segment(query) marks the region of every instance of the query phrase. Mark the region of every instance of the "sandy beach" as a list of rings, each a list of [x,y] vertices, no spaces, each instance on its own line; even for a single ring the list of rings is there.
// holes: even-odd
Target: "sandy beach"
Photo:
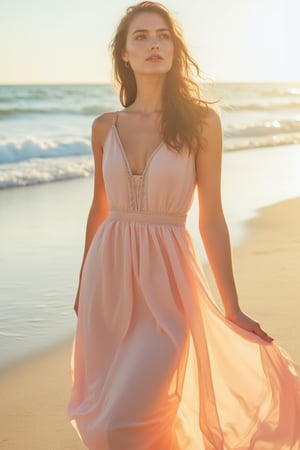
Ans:
[[[241,305],[245,311],[256,319],[294,359],[299,365],[300,361],[300,329],[298,324],[299,312],[300,272],[300,198],[285,201],[262,209],[257,217],[247,222],[248,233],[247,238],[241,245],[233,249],[234,268],[239,292]],[[84,449],[68,421],[66,415],[66,408],[69,392],[69,380],[68,369],[71,346],[71,342],[67,342],[1,374],[0,392],[1,404],[1,428],[0,445],[2,450],[77,450]],[[208,268],[206,272],[217,300],[218,296]]]

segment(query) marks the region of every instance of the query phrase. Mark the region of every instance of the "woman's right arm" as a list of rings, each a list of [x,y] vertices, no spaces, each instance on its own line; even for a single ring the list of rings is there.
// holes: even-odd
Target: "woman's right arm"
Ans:
[[[92,125],[91,142],[94,160],[94,189],[93,198],[88,217],[86,228],[85,244],[82,262],[79,277],[79,282],[74,307],[76,315],[78,315],[79,295],[82,271],[87,253],[94,236],[100,224],[104,221],[108,214],[108,204],[105,189],[102,171],[102,164],[103,144],[108,130],[111,124],[111,114],[107,113],[95,119]]]

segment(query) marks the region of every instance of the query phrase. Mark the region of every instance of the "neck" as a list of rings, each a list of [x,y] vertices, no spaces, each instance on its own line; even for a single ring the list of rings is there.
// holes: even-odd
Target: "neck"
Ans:
[[[165,77],[160,76],[146,77],[136,76],[137,90],[137,95],[135,100],[129,109],[139,112],[147,114],[155,112],[158,112],[162,110],[162,91]]]

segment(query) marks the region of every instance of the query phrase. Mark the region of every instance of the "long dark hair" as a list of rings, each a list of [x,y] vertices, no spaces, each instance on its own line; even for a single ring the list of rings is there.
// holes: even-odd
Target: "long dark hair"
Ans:
[[[200,78],[200,69],[195,60],[190,56],[181,31],[178,25],[164,6],[160,3],[149,1],[144,1],[136,5],[127,8],[126,13],[120,22],[111,44],[111,48],[114,66],[114,78],[120,90],[120,102],[126,108],[135,101],[137,93],[137,87],[134,73],[130,67],[125,67],[122,55],[126,47],[126,42],[129,26],[135,16],[143,12],[156,13],[162,17],[169,27],[174,47],[174,55],[172,67],[166,75],[162,96],[162,133],[165,143],[172,148],[180,152],[184,146],[195,153],[201,146],[201,134],[203,122],[208,108],[208,102],[201,100],[199,84],[195,80]]]

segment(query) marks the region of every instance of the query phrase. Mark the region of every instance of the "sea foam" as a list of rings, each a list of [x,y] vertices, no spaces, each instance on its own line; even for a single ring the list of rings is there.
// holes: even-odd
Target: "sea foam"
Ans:
[[[9,138],[0,141],[0,164],[5,164],[14,163],[27,160],[30,160],[34,158],[52,158],[82,155],[86,155],[91,153],[89,140],[81,137],[67,137],[55,140],[53,139],[43,139],[32,136],[28,136],[23,139],[15,139]]]

